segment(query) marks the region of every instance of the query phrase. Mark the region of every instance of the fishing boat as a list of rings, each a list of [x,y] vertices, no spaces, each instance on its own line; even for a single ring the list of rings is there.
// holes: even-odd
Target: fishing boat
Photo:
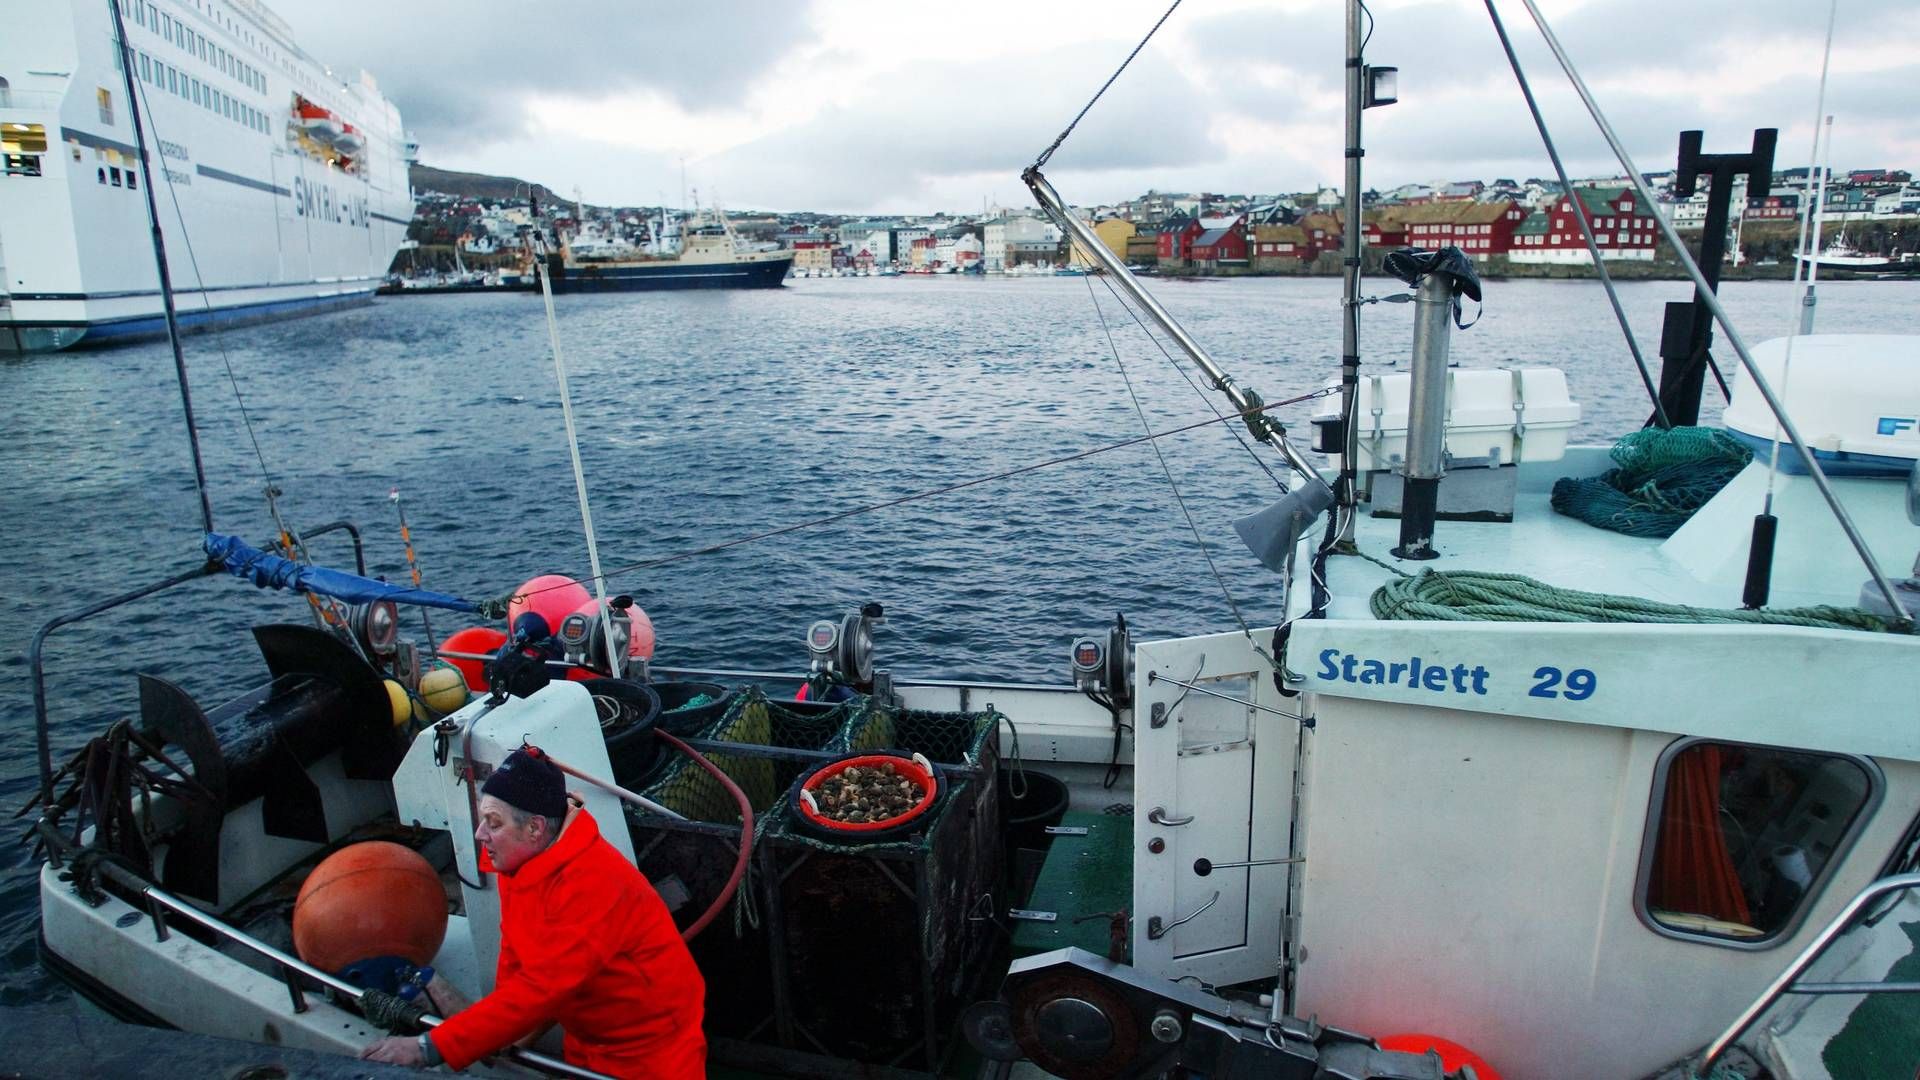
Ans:
[[[588,228],[562,238],[558,248],[545,258],[555,293],[704,288],[780,288],[793,264],[793,251],[759,251],[741,241],[723,212],[715,209],[697,213],[671,230],[657,231],[656,237],[672,237],[670,244],[658,238],[646,251],[626,245]]]
[[[1388,298],[1413,315],[1360,358],[1359,234],[1349,235],[1342,368],[1326,385],[1271,402],[1237,381],[1100,244],[1044,175],[1048,151],[1023,176],[1038,203],[1099,261],[1103,281],[1204,375],[1275,480],[1277,501],[1236,528],[1282,594],[1283,622],[1158,641],[1062,620],[1059,683],[915,677],[882,664],[880,603],[772,631],[796,642],[788,672],[668,667],[644,612],[608,589],[575,456],[591,576],[532,578],[480,602],[312,565],[295,529],[267,548],[218,532],[203,497],[206,546],[182,572],[48,623],[33,640],[44,960],[94,1000],[144,1023],[350,1056],[384,1031],[435,1024],[407,995],[428,966],[472,996],[487,991],[499,948],[497,895],[472,839],[478,783],[523,742],[540,746],[579,782],[582,802],[673,905],[706,975],[712,1060],[748,1072],[809,1076],[1279,1076],[1372,1078],[1842,1076],[1883,1044],[1878,993],[1901,990],[1920,910],[1920,640],[1911,632],[1920,583],[1896,573],[1920,550],[1920,449],[1911,415],[1886,415],[1919,388],[1905,339],[1812,334],[1748,346],[1690,258],[1701,305],[1745,370],[1721,431],[1654,397],[1659,424],[1610,448],[1566,445],[1579,405],[1561,371],[1476,361],[1462,302],[1500,303],[1459,251],[1394,253]],[[142,676],[138,711],[72,756],[51,746],[42,658],[54,631],[189,581],[225,574],[306,594],[317,623],[256,629],[264,674],[225,703],[201,703],[161,677]],[[300,945],[300,904],[324,864],[373,843],[397,845],[438,884],[398,952],[338,963]],[[922,798],[869,833],[820,820],[812,784],[877,758],[911,764]],[[1348,200],[1358,211],[1366,38],[1359,3],[1347,7]],[[402,640],[397,604],[460,611],[474,624],[438,642]],[[1311,402],[1318,464],[1286,437],[1277,410]],[[541,1050],[512,1049],[509,1064],[555,1075],[592,1075]],[[401,900],[375,888],[347,911],[399,912]],[[557,382],[571,438],[564,360],[555,329]],[[1544,18],[1541,34],[1586,94]]]
[[[1801,254],[1797,257],[1803,269],[1817,269],[1822,272],[1840,272],[1848,274],[1896,277],[1920,275],[1920,257],[1916,257],[1916,253],[1895,251],[1887,255],[1868,254],[1858,250],[1842,231],[1816,255]]]

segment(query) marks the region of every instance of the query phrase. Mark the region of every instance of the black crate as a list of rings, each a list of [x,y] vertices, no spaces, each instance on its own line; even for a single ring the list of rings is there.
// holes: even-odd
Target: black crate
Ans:
[[[736,861],[739,841],[738,808],[723,786],[695,762],[671,749],[662,749],[672,759],[641,794],[689,818],[682,822],[632,810],[628,817],[638,867],[658,887],[677,879],[690,898],[675,914],[683,927],[699,916],[722,891]],[[863,723],[867,707],[865,698],[834,706],[806,706],[772,700],[755,687],[731,695],[726,711],[694,736],[709,758],[742,788],[762,825],[786,787],[813,755],[839,752],[851,730]],[[689,945],[707,984],[706,1030],[712,1035],[744,1039],[773,1039],[774,998],[768,977],[771,966],[769,940],[764,928],[752,925],[737,901]],[[715,750],[721,746],[738,747],[737,754]]]
[[[981,984],[1002,944],[994,919],[1005,864],[996,790],[998,714],[871,710],[850,729],[847,749],[919,751],[944,768],[948,789],[920,831],[899,840],[845,845],[797,833],[789,807],[778,806],[756,841],[765,921],[771,947],[775,1026],[782,1047],[826,1057],[938,1073],[954,1050],[958,1012],[988,989]]]

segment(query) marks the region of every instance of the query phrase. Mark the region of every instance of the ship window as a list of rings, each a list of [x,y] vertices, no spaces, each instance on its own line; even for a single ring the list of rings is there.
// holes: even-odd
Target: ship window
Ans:
[[[167,87],[169,92],[178,93],[177,77],[175,71],[171,67],[167,67],[166,71]]]
[[[173,30],[173,21],[171,16],[163,15],[163,37],[170,43],[174,41]]]
[[[98,183],[102,185],[106,185],[106,175],[104,167],[98,167],[96,171]]]
[[[138,175],[135,170],[129,169],[125,173],[126,187],[131,190],[138,190]]]
[[[1881,798],[1882,779],[1878,768],[1865,758],[1688,738],[1669,747],[1656,768],[1636,902],[1641,918],[1659,933],[1756,949],[1781,942],[1796,928]]]
[[[147,16],[147,27],[151,30],[157,31],[160,27],[160,14],[157,9],[153,4],[146,4]]]
[[[111,125],[114,121],[112,96],[110,91],[104,88],[97,88],[97,102],[100,122]]]
[[[110,181],[112,186],[123,186],[122,173],[118,167],[109,167]]]
[[[152,83],[151,62],[149,56],[144,53],[140,53],[140,65],[142,80]]]

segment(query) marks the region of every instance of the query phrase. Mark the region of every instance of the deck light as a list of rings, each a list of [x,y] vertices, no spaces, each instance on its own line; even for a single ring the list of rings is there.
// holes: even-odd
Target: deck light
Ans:
[[[1364,108],[1388,105],[1398,102],[1397,85],[1398,68],[1389,66],[1367,66],[1366,71],[1366,91]]]

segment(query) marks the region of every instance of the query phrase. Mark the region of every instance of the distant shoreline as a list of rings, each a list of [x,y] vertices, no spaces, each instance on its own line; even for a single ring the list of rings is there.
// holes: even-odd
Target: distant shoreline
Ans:
[[[1590,265],[1517,263],[1498,258],[1473,264],[1484,280],[1536,279],[1549,280],[1598,280],[1599,275]],[[1222,268],[1202,271],[1185,268],[1153,267],[1152,274],[1161,278],[1341,277],[1338,267],[1324,269],[1316,266],[1293,270],[1256,270],[1249,268]],[[1689,276],[1679,263],[1671,261],[1622,261],[1607,264],[1608,275],[1615,281],[1689,281]],[[1722,266],[1721,281],[1792,280],[1794,267],[1786,263],[1762,266],[1750,263],[1739,267]],[[1822,279],[1843,280],[1857,277],[1823,268]],[[1381,277],[1385,272],[1376,265],[1370,265],[1366,272],[1369,277]],[[1875,280],[1870,276],[1857,276],[1860,280]]]

